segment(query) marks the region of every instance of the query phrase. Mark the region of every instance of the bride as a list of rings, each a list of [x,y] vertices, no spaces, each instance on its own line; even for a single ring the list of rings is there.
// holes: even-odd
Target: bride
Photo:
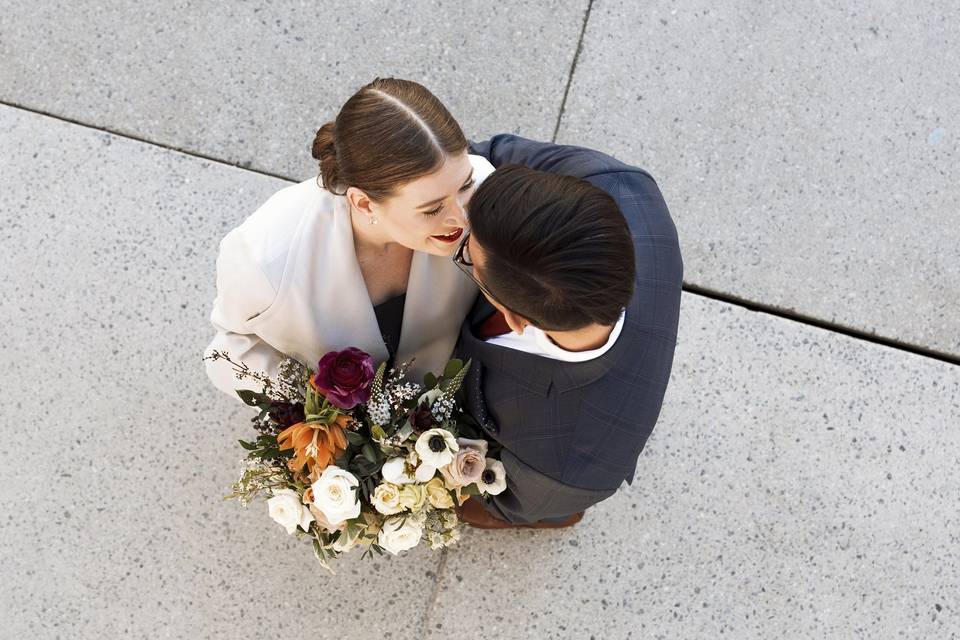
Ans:
[[[217,332],[206,352],[227,352],[232,360],[273,376],[281,359],[287,355],[313,367],[324,353],[353,346],[370,353],[376,360],[415,361],[410,374],[417,381],[425,372],[442,370],[455,345],[461,323],[478,294],[475,284],[450,260],[467,226],[465,206],[477,185],[494,169],[484,158],[467,155],[467,141],[458,123],[434,95],[416,82],[394,79],[377,79],[363,87],[345,103],[334,121],[320,127],[311,152],[320,163],[320,176],[280,190],[222,240],[217,261],[217,295],[210,318]],[[232,365],[224,359],[205,359],[207,372],[215,386],[235,397],[236,388],[260,389],[250,380],[237,380]]]

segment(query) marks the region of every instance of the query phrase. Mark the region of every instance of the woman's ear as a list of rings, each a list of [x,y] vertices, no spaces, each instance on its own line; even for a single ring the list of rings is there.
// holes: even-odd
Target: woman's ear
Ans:
[[[375,213],[372,209],[372,202],[365,192],[355,187],[349,187],[346,192],[346,197],[352,208],[363,215],[367,216],[371,216]]]

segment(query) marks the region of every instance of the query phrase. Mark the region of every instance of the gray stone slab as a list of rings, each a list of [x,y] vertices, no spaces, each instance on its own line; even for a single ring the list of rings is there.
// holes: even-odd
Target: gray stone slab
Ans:
[[[599,148],[652,170],[677,221],[684,253],[686,282],[947,354],[960,355],[960,93],[960,55],[955,26],[960,20],[960,4],[931,2],[830,3],[807,7],[778,3],[690,1],[678,3],[595,0],[558,137],[560,141]]]
[[[115,2],[102,5],[57,1],[36,3],[0,0],[0,100],[299,180],[316,171],[309,149],[318,126],[332,118],[348,95],[377,76],[405,77],[423,83],[442,99],[470,136],[479,138],[507,130],[546,140],[552,135],[588,1],[464,3],[421,0],[400,3],[366,0],[355,2],[207,2],[203,3]]]
[[[428,627],[432,638],[464,637],[468,634],[499,638],[695,639],[710,638],[960,638],[960,521],[958,517],[960,438],[960,367],[913,355],[685,293],[675,367],[660,421],[643,453],[634,484],[588,512],[582,522],[570,530],[493,532],[472,530],[449,553]]]
[[[0,344],[8,370],[2,381],[0,482],[0,638],[342,638],[413,638],[421,623],[419,609],[409,603],[429,597],[439,556],[426,550],[390,561],[346,559],[334,579],[317,566],[308,545],[297,543],[267,517],[264,503],[246,509],[221,499],[237,476],[241,454],[235,439],[248,435],[245,409],[209,385],[200,358],[211,335],[208,316],[214,293],[214,261],[219,237],[287,182],[0,106],[0,171],[4,184],[0,197]]]

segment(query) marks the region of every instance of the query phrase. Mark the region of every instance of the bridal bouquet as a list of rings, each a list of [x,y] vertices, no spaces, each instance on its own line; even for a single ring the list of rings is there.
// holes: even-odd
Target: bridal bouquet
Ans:
[[[238,390],[241,401],[260,410],[252,420],[257,436],[251,441],[239,441],[247,453],[242,473],[230,496],[245,506],[256,496],[266,495],[269,515],[290,533],[310,540],[319,563],[330,570],[328,560],[357,547],[366,547],[364,555],[385,550],[395,555],[425,540],[433,550],[458,541],[460,524],[457,509],[470,495],[497,494],[506,489],[504,466],[491,455],[474,422],[458,408],[455,397],[471,365],[452,359],[441,375],[427,374],[423,385],[405,381],[409,363],[387,371],[385,362],[375,369],[372,357],[357,348],[324,354],[314,370],[290,358],[281,363],[276,380],[233,361],[227,353],[215,350],[209,358],[228,360],[240,379],[250,378],[262,385],[262,391]]]

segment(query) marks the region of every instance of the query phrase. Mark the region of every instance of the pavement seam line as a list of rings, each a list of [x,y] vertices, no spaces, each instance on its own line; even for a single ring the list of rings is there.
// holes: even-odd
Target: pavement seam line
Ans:
[[[741,307],[843,335],[889,348],[910,353],[954,365],[960,365],[960,357],[859,330],[796,312],[788,312],[771,305],[749,300],[696,285],[684,283],[682,288],[685,292]],[[293,183],[298,182],[294,178],[247,167],[202,154],[170,146],[126,133],[118,132],[42,110],[0,100],[0,105],[55,119],[70,124],[109,135],[142,143],[173,152],[237,169]],[[571,80],[580,46],[579,44],[570,76]],[[563,104],[557,123],[558,130],[564,107]],[[594,1],[590,0],[587,11],[587,17]],[[587,25],[585,15],[584,30]],[[564,104],[567,100],[565,91]]]
[[[40,109],[1,100],[0,105],[50,118],[87,129],[156,147],[176,153],[226,166],[293,183],[300,182],[294,178],[238,164],[197,152],[165,144],[124,132],[116,131]]]
[[[439,596],[439,589],[448,556],[448,548],[444,546],[441,550],[441,558],[436,567],[434,583],[432,587],[430,596],[421,619],[421,629],[418,637],[424,638],[430,633],[429,626],[430,620],[434,606]]]
[[[960,356],[923,347],[891,338],[870,333],[837,323],[824,320],[793,311],[786,311],[775,306],[749,300],[696,285],[683,283],[682,288],[685,293],[699,296],[801,324],[821,329],[848,337],[950,364],[960,367]]]
[[[551,138],[551,142],[555,143],[557,138],[563,115],[565,111],[568,96],[575,72],[582,49],[586,30],[594,0],[589,0],[584,15],[578,40],[577,45],[568,76],[553,133]]]

